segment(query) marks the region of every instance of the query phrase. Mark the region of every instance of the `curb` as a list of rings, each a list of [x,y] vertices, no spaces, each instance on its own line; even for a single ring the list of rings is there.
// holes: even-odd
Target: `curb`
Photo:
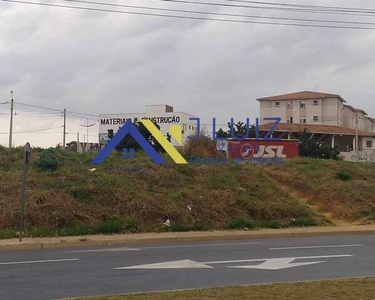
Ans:
[[[78,237],[39,238],[25,238],[23,243],[18,243],[18,239],[0,240],[0,251],[9,250],[55,249],[58,248],[89,247],[98,246],[121,245],[163,244],[185,242],[201,242],[214,241],[237,240],[263,239],[272,238],[287,238],[306,237],[352,235],[370,235],[375,234],[375,226],[358,226],[353,227],[332,227],[285,229],[278,230],[266,229],[254,231],[221,231],[199,232],[167,233],[147,234],[131,234]]]

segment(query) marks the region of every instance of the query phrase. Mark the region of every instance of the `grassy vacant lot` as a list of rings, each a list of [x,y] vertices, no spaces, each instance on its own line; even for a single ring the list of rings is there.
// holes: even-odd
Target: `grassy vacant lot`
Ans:
[[[375,296],[375,278],[366,278],[362,279],[338,280],[327,281],[309,282],[264,285],[243,287],[237,287],[221,288],[174,292],[152,293],[148,294],[130,295],[107,297],[99,297],[93,299],[100,300],[186,300],[190,299],[199,300],[224,300],[233,299],[270,300],[359,300],[373,300]]]
[[[375,168],[369,164],[360,164],[312,159],[297,159],[291,160],[280,166],[230,165],[178,165],[171,163],[164,165],[155,165],[144,155],[139,155],[135,160],[123,160],[120,153],[113,153],[102,165],[96,166],[91,165],[93,154],[78,154],[67,151],[56,151],[52,154],[62,165],[55,171],[45,171],[36,166],[42,150],[33,148],[29,172],[28,197],[26,205],[25,225],[28,236],[48,236],[83,235],[99,233],[182,231],[190,230],[276,228],[298,226],[331,225],[330,221],[320,213],[325,213],[329,217],[349,221],[360,219],[375,220]],[[0,147],[0,238],[17,237],[22,170],[22,149],[6,149]],[[172,222],[170,228],[162,224],[168,219]],[[307,198],[299,202],[300,197]],[[94,166],[96,171],[90,171]],[[316,207],[318,212],[313,211]]]
[[[29,236],[84,235],[94,233],[137,232],[152,231],[175,231],[247,228],[273,228],[325,224],[329,221],[318,215],[283,190],[279,183],[270,178],[263,167],[234,165],[177,165],[172,163],[165,165],[155,165],[145,155],[132,160],[125,160],[116,152],[102,165],[96,166],[91,165],[92,155],[58,151],[54,154],[63,164],[54,172],[41,170],[34,164],[40,156],[40,150],[33,148],[29,172],[28,197],[26,205],[25,227]],[[13,237],[18,226],[22,167],[22,149],[0,149],[0,238]],[[171,222],[171,226],[166,228],[163,224],[168,218]],[[95,166],[95,171],[88,171]]]
[[[320,212],[329,213],[333,218],[348,221],[354,221],[358,219],[366,219],[371,221],[375,221],[375,168],[374,164],[358,163],[339,161],[307,159],[296,159],[288,162],[280,166],[273,166],[267,169],[267,175],[291,190],[297,192],[298,196],[306,198],[308,204],[318,207]]]

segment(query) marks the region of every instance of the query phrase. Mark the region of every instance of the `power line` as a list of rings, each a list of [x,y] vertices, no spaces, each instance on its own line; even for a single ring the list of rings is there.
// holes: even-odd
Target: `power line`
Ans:
[[[220,13],[204,11],[188,10],[176,9],[162,8],[145,6],[141,6],[118,4],[106,3],[94,1],[74,0],[61,0],[63,1],[79,3],[100,5],[104,6],[117,7],[121,7],[141,9],[158,11],[177,12],[181,13],[200,14],[222,16],[238,17],[255,18],[263,19],[280,20],[293,21],[310,22],[329,23],[346,24],[369,25],[375,25],[375,22],[364,22],[348,21],[332,20],[312,19],[298,18],[280,17],[268,16],[250,15],[227,13]]]
[[[0,103],[0,105],[5,105],[11,103],[9,102],[2,102],[4,103]]]
[[[62,110],[51,108],[45,107],[34,105],[27,104],[18,102],[13,102],[16,104],[23,106],[35,108],[47,110],[53,111],[62,112]],[[0,1],[4,1],[5,0],[0,0]]]
[[[179,3],[188,4],[201,5],[221,7],[242,8],[269,10],[285,11],[294,12],[311,13],[330,14],[349,15],[364,16],[368,16],[365,14],[371,13],[375,13],[370,10],[367,12],[359,12],[355,13],[347,11],[334,10],[330,9],[320,9],[311,7],[311,8],[281,7],[271,7],[255,5],[248,5],[230,4],[218,3],[184,0],[153,0],[158,1],[172,3]],[[244,1],[234,0],[230,2],[242,2]],[[229,0],[223,0],[226,1],[231,1]]]
[[[115,10],[97,8],[62,5],[42,3],[38,3],[26,1],[12,0],[0,0],[0,1],[5,2],[23,4],[42,6],[74,9],[81,10],[103,12],[114,13],[135,15],[150,16],[171,18],[184,19],[221,22],[234,23],[259,24],[270,25],[283,26],[302,27],[321,28],[344,29],[367,30],[375,30],[375,27],[342,26],[333,26],[313,24],[282,23],[274,22],[266,22],[243,20],[224,19],[214,18],[200,17],[184,16],[164,14],[159,14],[139,12],[134,12]],[[175,0],[172,2],[182,2],[198,4],[215,5],[220,5],[215,3],[205,3],[189,1]],[[162,1],[167,1],[165,0],[159,0]]]
[[[34,130],[26,131],[17,132],[13,132],[13,134],[27,133],[38,132],[45,131],[55,129],[62,128],[62,126],[58,126],[60,127],[47,128]],[[1,134],[10,134],[8,133],[0,133]]]
[[[74,114],[78,115],[87,116],[99,117],[99,115],[90,114],[77,112],[69,111],[67,111],[67,113]]]
[[[375,9],[368,9],[349,7],[332,6],[318,5],[309,5],[305,4],[285,3],[277,3],[261,1],[238,0],[222,0],[224,1],[233,2],[244,3],[259,4],[266,5],[279,6],[296,7],[322,9],[335,10],[356,11],[374,11],[375,13]]]
[[[33,105],[17,102],[13,102],[16,104],[23,106],[34,108],[42,109],[46,110],[55,111],[61,113],[63,112],[63,109],[52,108],[48,107]],[[86,113],[77,112],[67,111],[67,113],[69,113],[72,115],[77,115],[88,116],[99,117],[99,115],[90,114]],[[80,118],[85,120],[88,118]],[[2,0],[0,0],[0,1],[4,1]],[[57,113],[56,116],[58,115]]]
[[[35,115],[27,114],[21,114],[15,113],[14,115],[17,117],[24,117],[28,118],[29,117],[46,118],[55,118],[60,117],[62,116],[55,114],[57,115],[42,115],[44,114],[40,115],[36,114]]]

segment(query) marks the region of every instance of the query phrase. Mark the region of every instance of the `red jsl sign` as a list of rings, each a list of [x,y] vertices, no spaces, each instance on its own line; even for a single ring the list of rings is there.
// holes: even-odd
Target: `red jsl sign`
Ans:
[[[299,156],[299,145],[297,141],[278,141],[245,140],[241,141],[229,141],[228,147],[229,157],[232,158],[242,159],[277,158],[293,158]]]

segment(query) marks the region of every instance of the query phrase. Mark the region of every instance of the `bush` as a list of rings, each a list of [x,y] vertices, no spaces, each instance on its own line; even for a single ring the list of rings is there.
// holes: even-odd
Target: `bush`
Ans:
[[[268,222],[264,222],[260,223],[258,227],[261,228],[265,228],[278,229],[282,227],[282,224],[278,221],[272,221]]]
[[[291,226],[298,227],[305,227],[316,226],[318,225],[317,221],[313,218],[309,217],[305,218],[301,218],[293,219],[290,223]]]
[[[118,219],[116,220],[110,220],[104,221],[98,226],[97,231],[99,233],[121,233],[124,227],[123,221]]]
[[[180,223],[172,223],[171,226],[168,227],[168,231],[174,232],[178,232],[197,231],[206,231],[210,229],[211,227],[211,225],[207,223],[199,223],[199,222],[192,225],[188,225]]]
[[[250,229],[254,228],[254,224],[250,221],[245,220],[241,218],[240,219],[234,220],[229,223],[227,227],[229,229],[242,229],[246,228]]]
[[[138,220],[135,218],[130,218],[127,222],[126,227],[125,225],[125,229],[133,233],[137,232],[138,230]]]
[[[189,160],[191,157],[200,158],[214,158],[219,157],[223,154],[221,154],[217,151],[216,146],[214,142],[211,138],[207,137],[203,131],[196,140],[188,140],[184,146],[182,150],[182,153],[185,158]]]
[[[343,181],[349,181],[353,179],[353,175],[350,173],[346,171],[339,171],[338,173],[337,171],[335,178]]]
[[[67,227],[60,230],[59,231],[59,236],[80,236],[89,235],[91,232],[91,230],[87,225],[83,224],[78,224],[76,225],[71,227]]]
[[[91,194],[89,190],[87,188],[83,187],[77,187],[73,189],[72,189],[70,193],[74,198],[82,203],[87,204],[90,202],[91,198]]]
[[[8,229],[2,229],[4,230],[0,230],[0,239],[4,239],[17,238],[18,236],[18,235],[14,230]]]
[[[50,171],[52,172],[57,170],[64,162],[58,156],[58,151],[59,150],[50,148],[42,151],[40,157],[35,163],[36,167],[44,171]]]

